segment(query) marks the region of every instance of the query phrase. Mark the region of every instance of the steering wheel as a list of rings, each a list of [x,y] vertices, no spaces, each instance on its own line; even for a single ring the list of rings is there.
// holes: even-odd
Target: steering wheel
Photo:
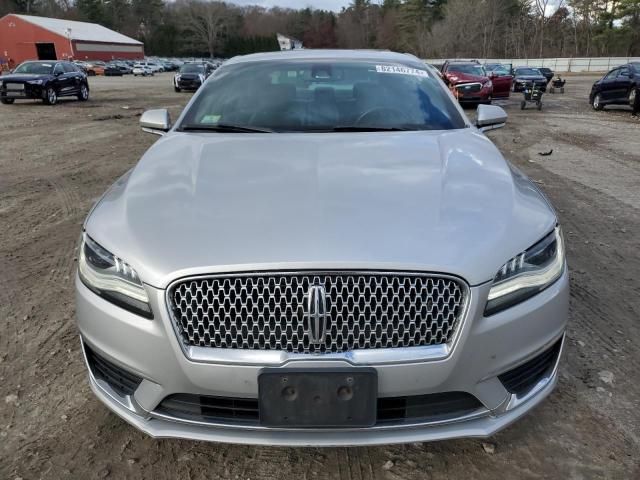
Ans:
[[[408,118],[406,114],[400,110],[392,107],[373,107],[364,112],[359,116],[354,124],[359,126],[369,120],[376,115],[378,115],[385,120],[388,120],[389,117],[396,117],[402,121],[397,123],[407,123]]]

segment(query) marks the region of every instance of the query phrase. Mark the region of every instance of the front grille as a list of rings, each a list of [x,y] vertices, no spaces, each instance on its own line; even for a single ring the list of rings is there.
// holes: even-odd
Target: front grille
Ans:
[[[257,424],[259,419],[258,399],[205,396],[190,394],[174,394],[165,398],[157,408],[156,412],[180,419],[204,422],[208,423],[225,422]]]
[[[461,84],[456,86],[456,89],[461,93],[475,93],[480,92],[481,88],[482,90],[482,85],[479,83],[472,83],[470,84]]]
[[[178,332],[185,345],[192,346],[252,350],[277,350],[295,353],[334,353],[360,349],[409,347],[446,344],[451,341],[462,316],[465,302],[466,290],[461,281],[452,278],[421,274],[385,273],[314,273],[264,273],[244,275],[228,275],[184,280],[171,287],[168,294],[170,306]],[[307,297],[310,286],[323,286],[326,293],[326,334],[317,342],[310,341]]]
[[[448,420],[461,417],[477,411],[483,407],[479,400],[469,393],[461,392],[445,392],[433,394],[401,397],[391,397],[379,398],[377,404],[377,424],[397,423],[422,423]]]
[[[552,346],[537,356],[523,364],[498,376],[499,379],[509,393],[520,395],[524,395],[530,391],[554,366],[556,362],[561,348],[562,338]]]
[[[90,369],[95,378],[105,381],[114,391],[123,396],[132,395],[143,379],[119,367],[96,353],[86,344],[84,344],[85,355]]]
[[[484,406],[473,395],[463,392],[446,392],[434,394],[411,396],[377,398],[377,418],[376,425],[397,425],[413,423],[425,423],[439,421],[453,420],[478,411]],[[210,423],[218,423],[256,425],[260,424],[259,403],[258,399],[205,396],[193,394],[174,394],[165,398],[156,409],[156,413],[168,416],[177,419]]]

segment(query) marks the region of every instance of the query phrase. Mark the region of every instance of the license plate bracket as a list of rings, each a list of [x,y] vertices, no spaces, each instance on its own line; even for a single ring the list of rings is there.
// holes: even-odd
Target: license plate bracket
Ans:
[[[262,370],[258,377],[260,422],[262,426],[290,428],[332,428],[369,427],[374,425],[376,421],[377,395],[377,371],[372,368],[360,368],[332,370],[328,369],[318,369],[308,370],[273,368]]]

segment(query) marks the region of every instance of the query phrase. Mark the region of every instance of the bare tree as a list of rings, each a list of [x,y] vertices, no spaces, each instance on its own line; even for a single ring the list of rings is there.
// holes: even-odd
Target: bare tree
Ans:
[[[206,46],[210,56],[213,57],[221,38],[225,31],[226,25],[230,17],[230,11],[228,6],[223,2],[215,1],[211,2],[199,0],[189,0],[184,3],[183,20],[185,29],[191,33],[195,41]]]

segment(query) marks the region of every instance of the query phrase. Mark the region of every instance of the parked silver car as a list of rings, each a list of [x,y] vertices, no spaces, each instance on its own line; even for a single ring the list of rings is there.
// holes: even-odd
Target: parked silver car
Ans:
[[[107,406],[131,424],[153,436],[271,445],[368,445],[490,435],[512,423],[542,401],[555,386],[568,312],[568,278],[562,235],[555,212],[537,186],[504,159],[482,130],[503,126],[507,114],[497,106],[479,106],[476,124],[471,124],[435,71],[412,56],[387,52],[302,50],[251,55],[230,60],[204,83],[173,126],[166,110],[147,111],[140,119],[144,130],[163,135],[131,170],[118,180],[94,207],[84,224],[77,277],[77,319],[92,389]]]

